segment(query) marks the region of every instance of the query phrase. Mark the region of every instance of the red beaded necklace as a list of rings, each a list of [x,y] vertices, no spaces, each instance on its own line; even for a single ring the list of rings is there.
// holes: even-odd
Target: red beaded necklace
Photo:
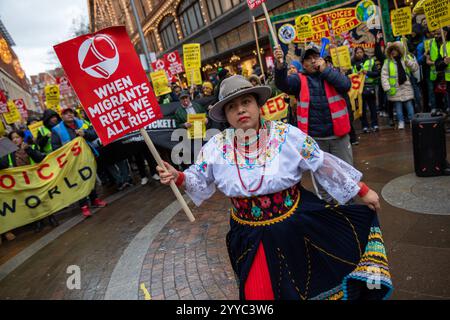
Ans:
[[[266,163],[266,159],[264,160],[263,167],[263,173],[260,179],[260,181],[256,189],[250,190],[246,187],[242,179],[237,158],[237,150],[238,152],[237,145],[237,138],[235,135],[234,140],[234,151],[233,149],[234,155],[234,159],[236,167],[238,172],[238,176],[241,184],[244,189],[249,192],[255,192],[260,189],[264,180],[265,175]],[[248,161],[248,157],[246,157],[244,152],[244,156]],[[258,154],[256,159],[258,158],[260,154]],[[257,142],[258,144],[259,140],[259,138]]]

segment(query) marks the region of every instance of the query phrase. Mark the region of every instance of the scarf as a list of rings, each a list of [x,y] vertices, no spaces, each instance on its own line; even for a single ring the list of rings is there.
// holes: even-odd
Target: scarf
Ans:
[[[401,60],[401,56],[398,56],[394,58],[397,64],[398,75],[398,79],[399,87],[407,81],[407,78],[406,73]]]

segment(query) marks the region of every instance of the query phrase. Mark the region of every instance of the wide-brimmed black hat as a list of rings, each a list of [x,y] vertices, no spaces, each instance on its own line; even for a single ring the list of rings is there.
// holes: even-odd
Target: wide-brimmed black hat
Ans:
[[[259,106],[263,106],[272,93],[272,89],[268,86],[254,86],[244,77],[240,75],[235,75],[226,79],[221,83],[218,98],[219,101],[215,104],[214,104],[209,113],[209,116],[214,120],[218,122],[227,122],[223,108],[223,107],[232,100],[237,97],[246,94],[255,94],[257,97],[257,102]]]

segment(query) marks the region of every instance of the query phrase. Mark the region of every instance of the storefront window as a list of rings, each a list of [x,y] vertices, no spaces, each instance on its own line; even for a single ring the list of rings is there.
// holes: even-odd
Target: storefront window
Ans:
[[[161,37],[163,43],[164,49],[168,49],[175,45],[178,41],[175,22],[173,16],[166,16],[162,21],[160,25],[159,30]]]
[[[242,0],[207,0],[208,11],[210,16],[211,21],[217,18],[234,7],[244,1]]]
[[[198,0],[185,0],[180,4],[178,11],[178,15],[181,19],[183,31],[184,36],[186,37],[190,35],[199,29],[204,26],[204,21],[201,12],[200,5]]]
[[[153,31],[150,31],[147,35],[147,40],[149,47],[150,51],[153,52],[157,52],[159,51],[155,35]]]

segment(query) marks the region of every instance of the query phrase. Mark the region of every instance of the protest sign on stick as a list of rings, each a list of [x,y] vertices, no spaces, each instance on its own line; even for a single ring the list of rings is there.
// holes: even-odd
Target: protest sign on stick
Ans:
[[[156,149],[144,128],[155,120],[162,118],[161,111],[147,77],[124,26],[106,28],[92,34],[87,34],[70,40],[54,46],[55,51],[70,81],[101,141],[105,145],[123,136],[128,133],[140,130],[152,154],[159,165],[165,167]],[[170,185],[191,221],[195,220],[174,182]]]
[[[450,25],[450,9],[449,0],[428,0],[423,2],[423,7],[429,31],[433,31],[440,28],[443,44],[444,56],[448,56],[446,45],[446,40],[444,34],[443,27]]]

